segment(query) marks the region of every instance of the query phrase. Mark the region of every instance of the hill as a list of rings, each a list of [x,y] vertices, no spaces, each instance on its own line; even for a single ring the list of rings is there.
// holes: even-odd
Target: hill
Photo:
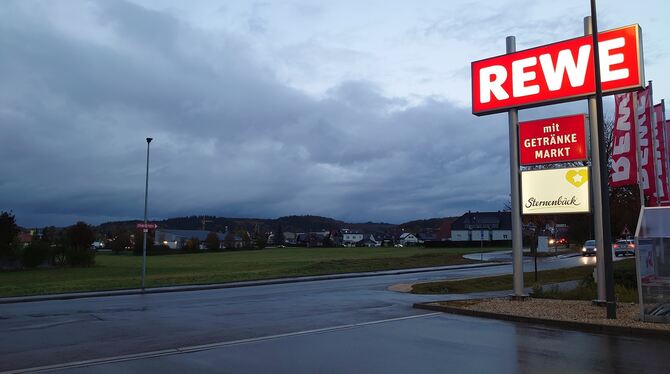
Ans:
[[[294,215],[271,219],[249,218],[234,218],[210,216],[194,216],[176,217],[152,222],[165,229],[182,229],[219,231],[224,232],[227,228],[235,230],[242,229],[251,232],[258,230],[267,232],[276,230],[281,227],[281,231],[300,232],[311,232],[315,231],[349,229],[368,233],[383,232],[394,232],[403,230],[411,232],[419,232],[428,229],[437,229],[445,218],[436,218],[412,221],[398,225],[380,222],[350,223],[326,217],[307,215]],[[139,220],[119,221],[102,223],[97,228],[99,232],[111,234],[123,230],[134,230]]]

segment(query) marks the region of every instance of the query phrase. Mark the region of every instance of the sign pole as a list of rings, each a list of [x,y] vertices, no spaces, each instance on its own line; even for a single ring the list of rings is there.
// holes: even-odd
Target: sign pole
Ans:
[[[510,146],[509,144],[510,163],[511,201],[513,261],[513,298],[524,298],[523,265],[522,240],[521,231],[522,225],[520,207],[519,155],[518,132],[518,110],[514,108],[508,111],[509,134]],[[516,52],[516,45],[515,36],[507,36],[506,41],[506,53],[508,54]]]
[[[593,162],[593,176],[597,175],[599,180],[594,180],[594,191],[600,190],[600,198],[595,198],[595,216],[600,218],[599,224],[596,228],[596,243],[598,243],[598,236],[601,236],[602,256],[597,258],[598,266],[604,261],[604,278],[607,313],[607,319],[616,319],[616,307],[614,291],[611,237],[608,181],[609,177],[608,162],[606,154],[604,134],[604,120],[602,98],[602,89],[600,69],[600,61],[598,39],[596,0],[591,0],[591,28],[593,44],[593,57],[596,91],[595,100],[597,116],[597,126],[591,126],[597,128],[597,138],[592,139],[592,144],[598,144],[598,151],[592,148],[592,155],[598,154],[598,163]],[[601,211],[598,215],[598,207]]]
[[[150,142],[154,139],[150,138],[146,138],[147,146],[147,159],[146,168],[145,191],[144,216],[143,241],[143,248],[142,267],[141,288],[143,293],[145,289],[146,265],[146,258],[147,238],[147,234],[148,230],[147,227],[147,217],[148,195],[148,183],[149,161],[149,156]]]
[[[601,182],[599,167],[600,163],[600,143],[598,130],[599,124],[597,114],[597,105],[595,96],[589,96],[588,101],[589,125],[591,144],[592,167],[591,172],[594,211],[593,213],[594,221],[596,248],[600,247],[602,250],[596,250],[597,298],[594,302],[598,304],[604,304],[606,300],[604,258],[605,247],[604,247],[602,211],[602,192],[600,188]],[[591,20],[591,16],[584,17],[584,35],[593,35]]]

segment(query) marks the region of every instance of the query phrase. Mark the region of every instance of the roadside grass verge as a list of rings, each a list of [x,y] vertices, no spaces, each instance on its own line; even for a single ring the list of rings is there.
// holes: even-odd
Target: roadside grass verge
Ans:
[[[459,294],[464,293],[511,290],[513,287],[513,275],[506,275],[459,280],[422,283],[413,285],[412,289],[412,293],[421,294],[440,294],[455,293]],[[534,282],[534,272],[524,272],[524,284],[538,286],[548,284],[574,280],[585,280],[592,279],[593,266],[580,266],[570,268],[540,271],[538,273],[538,282]],[[635,271],[635,263],[633,259],[614,262],[615,272],[621,272],[630,273]],[[586,289],[577,291],[576,292],[582,293],[585,300],[590,300],[595,298],[595,294],[587,298],[588,288],[592,286],[586,281],[583,284]],[[568,294],[557,292],[553,293],[558,298],[568,298]],[[550,295],[550,292],[545,291],[543,295]],[[537,297],[543,297],[538,293]],[[595,290],[595,285],[593,285],[593,290]],[[622,286],[622,288],[631,288],[627,287]]]
[[[402,248],[271,248],[253,251],[240,251],[153,256],[147,258],[147,287],[220,283],[238,281],[360,272],[452,265],[480,262],[462,258],[462,254],[480,252],[481,248],[436,248],[406,247]],[[128,254],[97,254],[95,266],[87,268],[41,268],[30,270],[0,272],[0,297],[136,288],[140,287],[141,257]],[[502,248],[488,248],[484,251],[494,251]]]

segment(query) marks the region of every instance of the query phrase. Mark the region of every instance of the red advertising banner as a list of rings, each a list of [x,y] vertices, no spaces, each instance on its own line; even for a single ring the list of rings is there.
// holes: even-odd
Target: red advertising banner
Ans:
[[[586,131],[585,122],[587,117],[583,114],[574,115],[529,121],[519,123],[519,133],[520,165],[527,165],[586,160]]]
[[[656,165],[656,172],[657,198],[659,205],[668,205],[669,201],[668,196],[668,186],[665,149],[666,149],[664,130],[664,121],[663,104],[658,104],[653,106],[654,114],[655,124],[653,133],[656,141],[656,148],[654,153],[654,157]]]
[[[615,120],[612,132],[612,162],[609,182],[611,187],[619,187],[638,183],[637,168],[637,139],[635,121],[635,106],[633,93],[614,95],[615,103]]]
[[[649,87],[644,90],[638,92],[637,113],[637,121],[639,134],[640,144],[641,176],[641,185],[644,191],[644,195],[647,199],[646,206],[657,206],[656,193],[656,180],[654,166],[654,159],[651,118],[652,114],[651,109],[651,91]]]
[[[668,174],[668,182],[670,185],[670,120],[666,120],[665,125],[665,131],[666,161],[666,174]],[[669,188],[670,190],[670,186],[669,184]]]
[[[512,108],[523,108],[558,102],[581,99],[595,94],[594,70],[592,53],[593,45],[591,35],[563,41],[522,51],[473,62],[471,66],[472,82],[472,111],[475,116],[500,112]],[[641,44],[641,31],[639,25],[632,25],[599,33],[600,67],[603,93],[616,93],[639,89],[644,86],[644,77]]]

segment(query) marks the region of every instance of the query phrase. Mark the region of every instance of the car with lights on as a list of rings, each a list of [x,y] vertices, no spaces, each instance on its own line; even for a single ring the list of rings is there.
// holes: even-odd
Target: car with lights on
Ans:
[[[596,244],[595,240],[587,240],[584,244],[582,250],[582,256],[586,256],[595,255],[597,250]]]
[[[617,257],[629,255],[634,256],[635,254],[635,245],[634,240],[629,239],[625,240],[619,240],[613,244],[614,255]]]
[[[557,238],[559,239],[550,238],[548,241],[548,245],[553,246],[563,246],[567,247],[568,245],[567,239],[565,238]]]

